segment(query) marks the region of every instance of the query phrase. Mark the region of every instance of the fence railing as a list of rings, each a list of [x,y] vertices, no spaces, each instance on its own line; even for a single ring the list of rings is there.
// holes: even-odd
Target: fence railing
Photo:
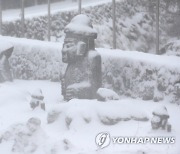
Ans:
[[[113,48],[116,49],[116,17],[116,0],[112,0],[112,24],[113,30],[112,32],[113,36],[113,40],[112,45],[113,43]],[[156,13],[156,52],[158,55],[159,51],[159,1],[161,0],[157,0],[156,9],[157,10]],[[25,4],[25,0],[21,0],[21,37],[25,37],[25,8],[24,10]],[[48,37],[48,41],[51,41],[51,0],[47,0],[47,4],[48,20],[48,28],[47,33]],[[2,4],[2,0],[0,0],[0,35],[2,35]],[[78,0],[77,7],[78,5],[78,13],[81,14],[82,6],[82,0]]]

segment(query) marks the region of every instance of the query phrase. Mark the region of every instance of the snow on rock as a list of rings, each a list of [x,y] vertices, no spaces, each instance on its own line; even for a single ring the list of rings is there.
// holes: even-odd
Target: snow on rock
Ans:
[[[91,22],[91,21],[87,15],[81,14],[76,16],[75,16],[67,26],[66,26],[64,31],[66,32],[64,33],[71,33],[81,35],[90,36],[96,39],[97,37],[97,33],[95,29],[94,30]]]
[[[47,120],[48,123],[52,123],[56,121],[58,118],[61,112],[57,110],[53,109],[55,110],[53,110],[48,113]]]
[[[32,118],[29,119],[27,123],[27,125],[28,129],[32,132],[34,132],[38,130],[41,124],[41,120],[37,118],[32,117]]]
[[[53,141],[51,137],[49,137],[41,126],[40,127],[41,123],[40,119],[36,118],[30,118],[26,124],[22,123],[23,124],[15,124],[11,126],[3,133],[2,134],[0,140],[0,150],[2,145],[3,146],[9,145],[5,152],[9,154],[16,153],[31,154],[29,153],[40,154],[49,154],[56,153],[58,154],[63,151],[65,152],[69,150],[73,149],[73,145],[71,143],[68,139],[65,139],[57,141]]]
[[[112,90],[104,88],[99,88],[97,92],[97,99],[100,101],[117,100],[119,100],[119,97],[117,93]]]
[[[41,121],[39,119],[35,118],[30,118],[26,124],[15,124],[13,125],[1,135],[1,144],[5,144],[5,142],[12,142],[11,148],[10,146],[8,150],[10,152],[15,152],[24,153],[22,152],[29,153],[33,153],[37,151],[38,151],[39,141],[45,139],[42,133],[40,126]]]
[[[56,121],[68,129],[77,129],[83,125],[86,125],[90,123],[95,123],[93,122],[98,121],[101,123],[105,125],[114,125],[121,121],[137,120],[138,121],[147,121],[149,120],[148,116],[144,112],[139,109],[134,110],[134,108],[124,104],[123,102],[119,101],[111,101],[110,103],[108,100],[106,104],[102,104],[102,102],[99,102],[95,100],[94,101],[73,99],[66,104],[62,104],[59,108],[53,109],[53,110],[49,112],[47,119],[48,123],[52,123]]]

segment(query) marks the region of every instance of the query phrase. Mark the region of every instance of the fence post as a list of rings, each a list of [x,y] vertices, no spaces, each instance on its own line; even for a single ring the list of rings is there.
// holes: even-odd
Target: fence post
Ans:
[[[51,4],[50,0],[48,0],[48,41],[51,41],[51,31],[50,33],[51,29]]]
[[[157,0],[156,9],[156,54],[159,54],[159,13],[160,15],[159,10],[160,0]]]
[[[0,35],[2,35],[2,0],[0,0]]]
[[[82,1],[80,0],[78,0],[78,13],[81,14],[81,9]]]
[[[25,16],[24,13],[25,15],[24,6],[24,0],[21,0],[21,33],[22,31],[21,37],[24,37],[25,29],[25,23],[24,25],[25,20]]]
[[[116,4],[115,0],[112,0],[112,9],[113,23],[113,49],[116,49]]]

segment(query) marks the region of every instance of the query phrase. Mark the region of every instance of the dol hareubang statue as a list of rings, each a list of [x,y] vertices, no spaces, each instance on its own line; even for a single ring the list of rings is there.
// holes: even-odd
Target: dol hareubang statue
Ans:
[[[12,81],[12,75],[10,69],[9,59],[12,54],[14,47],[10,44],[6,42],[0,42],[0,83],[6,81]]]
[[[101,72],[101,58],[99,54],[95,50],[95,45],[94,41],[97,37],[97,32],[94,30],[90,20],[86,15],[81,14],[74,17],[70,23],[65,27],[65,31],[66,35],[63,46],[62,53],[62,60],[63,62],[68,64],[66,71],[61,80],[62,86],[62,94],[64,97],[64,99],[68,101],[74,98],[83,99],[91,99],[96,98],[96,93],[98,88],[100,88],[102,83]]]

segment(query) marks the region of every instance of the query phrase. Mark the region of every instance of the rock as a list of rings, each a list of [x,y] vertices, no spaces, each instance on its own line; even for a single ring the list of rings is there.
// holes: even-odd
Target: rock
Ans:
[[[100,101],[116,100],[119,100],[120,99],[118,94],[112,90],[104,88],[99,88],[97,92],[97,100]]]
[[[30,132],[34,132],[38,130],[39,129],[41,124],[41,120],[38,118],[33,117],[29,119],[26,125],[30,131]]]
[[[167,128],[167,131],[169,131],[172,129],[167,127],[169,127],[168,123],[169,115],[165,106],[162,106],[160,107],[155,110],[154,110],[152,114],[153,114],[153,119],[152,117],[151,123],[152,129],[159,129],[159,128],[163,129],[163,130]]]
[[[149,120],[149,118],[145,116],[140,117],[132,116],[131,118],[136,121],[143,121],[144,122]]]
[[[124,117],[112,118],[107,116],[103,116],[99,118],[101,119],[100,120],[102,124],[107,125],[114,125],[120,122],[121,121],[128,121],[132,119],[129,117]]]
[[[49,124],[55,122],[58,118],[60,114],[60,112],[55,110],[54,110],[50,112],[49,112],[47,117],[47,121]]]

